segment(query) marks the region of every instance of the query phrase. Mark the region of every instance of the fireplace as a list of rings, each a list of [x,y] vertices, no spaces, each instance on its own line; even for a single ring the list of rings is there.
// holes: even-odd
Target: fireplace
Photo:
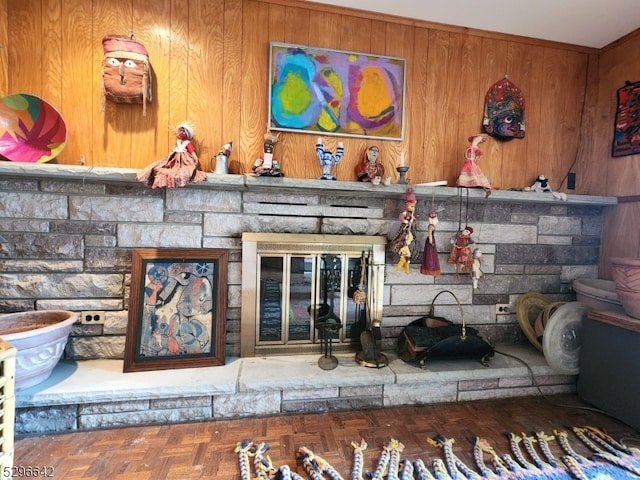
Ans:
[[[318,326],[330,318],[340,325],[331,340],[334,351],[357,351],[359,347],[359,333],[368,322],[381,322],[382,314],[386,236],[299,234],[244,233],[242,237],[242,276],[241,357],[296,354],[321,352]],[[353,293],[357,290],[365,292],[363,300]]]

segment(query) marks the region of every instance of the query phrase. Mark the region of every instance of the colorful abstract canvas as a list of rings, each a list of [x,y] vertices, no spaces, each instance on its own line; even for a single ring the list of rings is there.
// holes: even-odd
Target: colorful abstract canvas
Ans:
[[[632,155],[640,153],[640,81],[632,82],[627,81],[624,86],[617,90],[617,107],[615,121],[615,127],[612,148],[612,157]]]
[[[269,116],[268,125],[271,130],[293,131],[305,133],[329,134],[402,141],[404,132],[404,97],[406,61],[402,58],[382,56],[286,44],[272,43],[270,54]]]

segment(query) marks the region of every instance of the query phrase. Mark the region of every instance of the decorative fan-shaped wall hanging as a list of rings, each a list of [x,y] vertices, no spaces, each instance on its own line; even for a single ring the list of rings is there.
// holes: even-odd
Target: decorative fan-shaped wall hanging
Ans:
[[[51,105],[37,96],[23,93],[4,96],[0,102],[0,155],[9,160],[17,162],[38,163],[48,162],[59,155],[66,145],[67,137],[67,130],[65,122],[60,113]]]

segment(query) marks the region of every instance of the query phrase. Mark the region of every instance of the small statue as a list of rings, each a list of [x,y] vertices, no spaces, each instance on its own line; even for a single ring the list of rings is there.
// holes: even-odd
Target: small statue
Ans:
[[[474,290],[478,288],[478,283],[479,279],[483,277],[484,273],[481,268],[481,264],[482,254],[481,250],[478,248],[473,249],[473,258],[471,270],[471,274],[473,286]]]
[[[484,189],[486,198],[490,195],[492,186],[487,178],[482,172],[478,164],[478,160],[483,154],[479,147],[479,145],[485,142],[488,137],[484,134],[478,134],[467,138],[471,145],[465,149],[464,156],[464,163],[456,185],[460,187],[480,187]]]
[[[551,193],[554,198],[566,201],[568,196],[562,192],[554,192],[550,185],[549,186],[549,181],[544,174],[539,174],[535,181],[531,187],[525,187],[524,191],[536,192]]]
[[[220,148],[216,156],[211,159],[211,163],[210,168],[214,174],[228,174],[228,159],[231,154],[232,148],[232,142],[228,142]],[[212,167],[215,159],[215,168]]]
[[[322,138],[318,136],[316,146],[316,153],[323,170],[323,174],[317,178],[324,180],[337,180],[336,176],[331,173],[333,169],[340,161],[344,153],[344,147],[342,142],[339,142],[337,148],[335,155],[330,151],[324,148],[324,144]]]
[[[194,129],[193,125],[187,122],[182,122],[176,128],[176,134],[177,138],[175,146],[168,156],[149,165],[142,170],[137,176],[138,180],[152,188],[164,187],[169,188],[183,187],[191,183],[200,182],[206,180],[206,175],[203,171],[199,170],[199,160],[192,141],[194,134]]]
[[[384,166],[379,161],[379,148],[376,146],[370,146],[364,153],[362,159],[356,167],[355,172],[358,181],[367,182],[371,182],[378,185],[383,178],[385,173]]]
[[[264,136],[263,153],[253,164],[252,169],[255,174],[259,176],[283,177],[285,175],[281,172],[279,163],[273,156],[274,145],[278,142],[279,134],[275,135],[268,131]]]

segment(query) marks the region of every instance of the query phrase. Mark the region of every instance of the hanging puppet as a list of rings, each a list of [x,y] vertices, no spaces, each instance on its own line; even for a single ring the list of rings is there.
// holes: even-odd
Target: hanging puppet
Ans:
[[[274,147],[278,140],[279,134],[275,135],[268,131],[264,136],[263,153],[254,163],[252,168],[253,172],[260,176],[282,177],[285,175],[281,172],[279,163],[273,156]]]
[[[478,288],[478,283],[479,279],[483,277],[484,273],[482,270],[482,251],[478,248],[473,249],[473,259],[471,269],[471,274],[473,286],[474,290]]]
[[[470,272],[473,264],[473,251],[471,247],[474,243],[474,240],[470,237],[473,232],[473,228],[467,225],[456,233],[453,237],[450,242],[452,246],[451,252],[449,257],[447,263],[455,265],[455,274],[456,278],[460,272]]]
[[[495,83],[490,87],[485,96],[485,105],[483,123],[484,131],[490,135],[502,139],[523,138],[525,135],[525,122],[524,118],[525,108],[525,103],[523,95],[520,89],[511,82],[506,75],[503,79]]]
[[[176,145],[166,158],[157,161],[147,166],[137,175],[137,179],[151,188],[155,188],[164,187],[168,188],[183,187],[190,183],[194,183],[206,180],[206,175],[203,171],[199,170],[199,161],[192,141],[194,134],[194,128],[189,122],[183,122],[176,127],[176,132],[177,138]]]
[[[439,222],[437,214],[434,210],[429,213],[427,232],[427,236],[425,242],[420,272],[425,275],[438,276],[441,274],[436,242],[435,233],[436,228]]]
[[[146,115],[146,103],[152,101],[151,80],[151,68],[147,51],[145,47],[131,36],[117,35],[108,35],[102,39],[104,56],[102,64],[101,103],[101,111],[104,111],[104,100],[107,99],[115,103],[143,104],[143,115]]]
[[[391,242],[391,251],[400,257],[397,266],[397,270],[404,269],[405,273],[409,275],[410,269],[410,263],[417,255],[416,230],[417,228],[415,215],[416,197],[412,187],[407,189],[404,200],[405,204],[405,208],[399,216],[400,226],[398,231]]]
[[[329,149],[325,149],[323,141],[321,137],[317,137],[316,149],[317,157],[322,167],[323,174],[318,178],[324,180],[337,180],[336,176],[332,174],[332,170],[341,160],[344,154],[344,147],[342,142],[339,142],[337,148],[335,155]]]
[[[464,156],[464,163],[460,174],[455,184],[460,187],[479,187],[484,189],[486,197],[490,195],[492,186],[487,178],[482,172],[479,166],[478,161],[483,153],[478,146],[487,140],[487,135],[481,134],[477,134],[468,138],[470,145],[465,149]]]

